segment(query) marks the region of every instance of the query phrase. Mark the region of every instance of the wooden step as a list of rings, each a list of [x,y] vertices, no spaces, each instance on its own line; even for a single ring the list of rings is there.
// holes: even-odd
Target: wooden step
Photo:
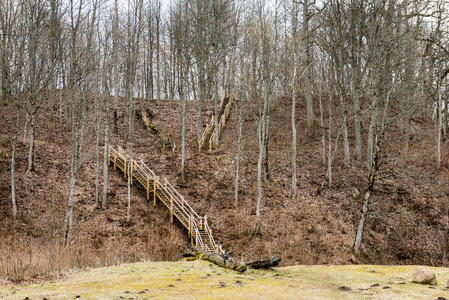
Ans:
[[[172,186],[158,186],[155,191],[155,180],[161,183],[161,180],[147,167],[141,162],[137,162],[133,161],[131,172],[132,180],[140,183],[144,187],[147,192],[147,198],[151,192],[154,196],[154,200],[159,199],[167,208],[171,210],[172,216],[174,216],[189,230],[191,230],[190,223],[191,217],[199,225],[202,221],[189,205],[184,206],[185,201]],[[121,148],[118,151],[109,146],[109,151],[108,162],[112,162],[114,165],[114,169],[118,166],[125,174],[126,179],[127,163],[130,159]],[[193,238],[198,236],[197,246],[207,251],[212,251],[218,249],[213,240],[205,229],[197,228],[196,233],[193,233]],[[219,254],[218,250],[214,251]]]

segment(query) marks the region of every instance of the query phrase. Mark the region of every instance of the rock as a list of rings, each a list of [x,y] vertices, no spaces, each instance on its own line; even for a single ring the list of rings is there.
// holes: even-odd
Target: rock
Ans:
[[[449,278],[446,282],[446,288],[449,288]]]
[[[425,267],[420,266],[413,271],[412,276],[412,281],[416,283],[436,285],[437,283],[436,277],[434,273],[429,269]]]

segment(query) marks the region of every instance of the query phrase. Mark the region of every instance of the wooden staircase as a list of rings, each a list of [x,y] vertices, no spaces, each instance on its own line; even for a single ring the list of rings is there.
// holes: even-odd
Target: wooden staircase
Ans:
[[[234,92],[232,92],[231,97],[227,98],[224,90],[220,101],[220,105],[218,109],[218,115],[219,119],[218,128],[218,135],[220,136],[221,132],[225,126],[227,120],[229,116],[232,105],[234,101]],[[215,143],[216,144],[214,131],[215,129],[215,117],[216,116],[212,115],[211,120],[207,124],[201,139],[199,143],[199,151],[206,150],[212,151],[215,147]]]
[[[187,230],[192,245],[204,252],[212,252],[220,255],[225,253],[220,244],[216,244],[207,221],[207,216],[200,217],[171,184],[164,178],[163,180],[154,174],[155,173],[141,161],[139,162],[129,157],[120,146],[117,151],[111,146],[108,147],[108,164],[113,163],[114,169],[118,168],[123,171],[126,179],[129,169],[131,183],[136,181],[144,187],[147,193],[147,199],[150,199],[150,194],[153,194],[153,204],[155,205],[158,198],[170,211],[170,220],[172,223],[175,216]]]

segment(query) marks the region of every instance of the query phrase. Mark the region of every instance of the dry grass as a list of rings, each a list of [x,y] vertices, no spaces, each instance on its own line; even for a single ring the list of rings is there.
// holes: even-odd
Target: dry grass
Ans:
[[[73,299],[78,296],[82,299],[138,299],[142,298],[211,299],[375,299],[434,299],[448,295],[448,291],[444,284],[449,274],[445,268],[430,268],[435,272],[439,283],[435,286],[420,285],[411,282],[411,274],[415,266],[372,266],[368,265],[350,266],[295,266],[265,270],[249,270],[242,274],[221,268],[204,261],[191,262],[179,261],[177,262],[150,262],[129,264],[80,272],[73,272],[64,279],[32,285],[0,285],[0,298],[15,299],[23,299],[27,296],[31,299]]]
[[[56,279],[70,272],[80,270],[117,265],[125,263],[136,262],[148,260],[172,260],[179,255],[174,255],[174,249],[169,245],[165,251],[158,249],[154,252],[146,247],[135,247],[123,244],[121,241],[109,241],[99,249],[92,247],[91,243],[85,240],[76,240],[66,247],[64,247],[58,242],[43,242],[39,240],[34,240],[19,241],[10,239],[0,240],[0,283],[11,283],[16,284],[24,282],[33,282],[43,280]],[[152,253],[163,253],[163,256],[157,255],[152,255]]]

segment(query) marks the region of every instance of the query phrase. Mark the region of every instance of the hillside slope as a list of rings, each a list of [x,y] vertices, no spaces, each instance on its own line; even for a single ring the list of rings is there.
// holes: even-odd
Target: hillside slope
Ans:
[[[270,180],[265,183],[262,205],[262,235],[253,235],[257,194],[256,185],[258,146],[256,138],[257,112],[246,114],[244,126],[244,157],[242,162],[239,206],[234,208],[234,185],[237,133],[234,111],[223,133],[219,150],[198,154],[196,139],[196,102],[188,102],[186,182],[180,182],[180,152],[160,151],[136,115],[133,153],[160,175],[175,185],[200,215],[207,215],[216,240],[238,257],[248,261],[277,254],[283,258],[283,265],[308,264],[349,264],[354,263],[443,265],[448,263],[449,186],[448,181],[448,141],[444,145],[442,170],[435,169],[434,130],[431,122],[416,123],[414,144],[411,149],[402,137],[400,127],[393,127],[389,132],[386,144],[394,161],[387,165],[394,175],[380,182],[373,207],[367,222],[360,258],[353,255],[352,248],[368,175],[365,163],[354,161],[351,168],[344,168],[341,151],[337,151],[334,161],[334,183],[332,189],[322,186],[326,171],[322,156],[320,129],[303,129],[305,110],[300,104],[297,108],[298,137],[298,198],[290,200],[291,168],[291,130],[288,118],[290,108],[288,99],[279,99],[274,103],[269,147]],[[44,264],[46,270],[105,265],[143,260],[172,260],[180,257],[182,247],[188,247],[187,233],[178,223],[170,225],[168,211],[160,203],[154,209],[141,188],[132,186],[132,221],[126,223],[127,187],[122,174],[109,167],[108,207],[104,212],[95,202],[95,135],[92,115],[88,122],[82,170],[78,181],[76,193],[74,230],[69,248],[63,249],[58,245],[67,202],[70,165],[70,133],[66,130],[57,110],[45,103],[38,113],[36,159],[36,172],[26,175],[27,143],[20,136],[17,180],[19,219],[15,224],[11,217],[10,194],[10,158],[0,158],[0,259],[5,262],[15,258],[16,266],[4,267],[2,274],[16,274],[17,280],[42,276]],[[152,123],[177,145],[181,145],[180,102],[167,100],[159,107],[154,100],[138,100],[137,108],[149,110]],[[0,147],[6,148],[9,156],[15,121],[15,108],[12,101],[3,106],[0,115]],[[123,125],[126,121],[122,107],[119,111],[119,131],[111,139],[111,145],[127,147]],[[207,102],[205,116],[212,112],[212,102]],[[26,263],[35,262],[35,273]],[[29,275],[19,276],[18,269]],[[37,260],[47,262],[37,267]]]

